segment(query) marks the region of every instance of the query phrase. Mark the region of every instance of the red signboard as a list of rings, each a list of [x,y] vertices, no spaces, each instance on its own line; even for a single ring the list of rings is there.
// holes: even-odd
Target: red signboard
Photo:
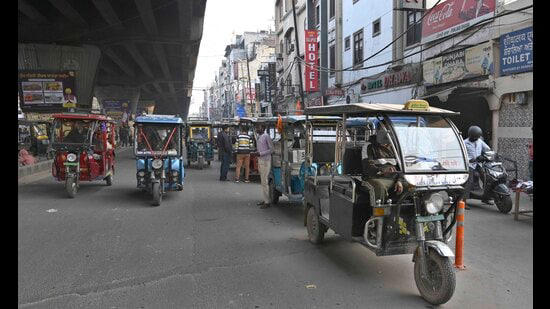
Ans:
[[[422,20],[422,44],[442,38],[460,31],[480,21],[493,17],[495,10],[495,0],[446,0],[441,3],[432,9],[428,15]]]
[[[306,61],[305,70],[305,92],[314,92],[319,90],[318,87],[319,73],[317,69],[314,65],[316,65],[318,57],[317,41],[318,31],[316,30],[305,30],[305,63]]]

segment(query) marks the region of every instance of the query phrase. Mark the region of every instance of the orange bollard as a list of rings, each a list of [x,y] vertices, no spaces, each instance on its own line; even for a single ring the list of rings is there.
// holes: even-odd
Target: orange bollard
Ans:
[[[455,259],[455,268],[462,270],[466,268],[463,264],[463,255],[464,233],[464,221],[465,205],[465,201],[460,200],[457,205],[458,209],[457,216],[456,238]]]

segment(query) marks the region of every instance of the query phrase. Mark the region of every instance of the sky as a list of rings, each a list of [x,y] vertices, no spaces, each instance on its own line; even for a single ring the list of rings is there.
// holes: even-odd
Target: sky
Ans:
[[[246,31],[274,30],[274,0],[207,0],[203,30],[203,36],[201,41],[193,85],[193,89],[208,87],[214,80],[215,74],[220,66],[224,55],[226,45],[233,43],[235,35],[240,34]],[[204,96],[202,90],[193,90],[193,94],[191,99],[190,114],[198,112]]]

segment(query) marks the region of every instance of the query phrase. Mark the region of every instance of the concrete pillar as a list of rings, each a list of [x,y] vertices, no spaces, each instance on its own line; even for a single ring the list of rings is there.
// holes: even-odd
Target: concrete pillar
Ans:
[[[140,94],[141,92],[139,88],[135,87],[109,86],[99,86],[94,88],[94,93],[102,107],[104,100],[129,100],[130,105],[129,108],[130,113],[136,113],[137,109],[138,102],[140,98]]]
[[[501,98],[495,94],[491,93],[484,96],[487,102],[492,113],[492,126],[491,124],[492,132],[492,137],[491,135],[492,145],[489,146],[496,152],[498,151],[498,138],[499,116],[499,112],[501,104]]]

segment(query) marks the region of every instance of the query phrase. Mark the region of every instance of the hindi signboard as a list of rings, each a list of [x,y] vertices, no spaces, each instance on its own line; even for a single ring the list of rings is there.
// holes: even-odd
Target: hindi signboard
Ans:
[[[361,80],[361,94],[363,94],[380,90],[409,85],[420,82],[421,78],[420,69],[420,64],[405,64],[400,71],[393,71],[387,72],[380,74],[375,75],[375,77],[368,77]]]
[[[495,0],[446,0],[434,7],[422,21],[422,44],[437,40],[461,31],[476,23],[494,16],[495,8]]]
[[[76,107],[77,99],[75,85],[75,71],[69,71],[52,72],[42,71],[20,71],[18,75],[18,84],[21,108],[24,111],[42,111],[61,110],[64,108],[72,108]]]
[[[315,67],[318,57],[317,42],[318,30],[305,30],[305,63],[306,61],[305,70],[305,92],[314,92],[319,90],[318,85],[319,74],[317,69]]]
[[[500,75],[506,75],[524,72],[533,70],[533,31],[532,26],[524,29],[508,33],[500,37]]]

